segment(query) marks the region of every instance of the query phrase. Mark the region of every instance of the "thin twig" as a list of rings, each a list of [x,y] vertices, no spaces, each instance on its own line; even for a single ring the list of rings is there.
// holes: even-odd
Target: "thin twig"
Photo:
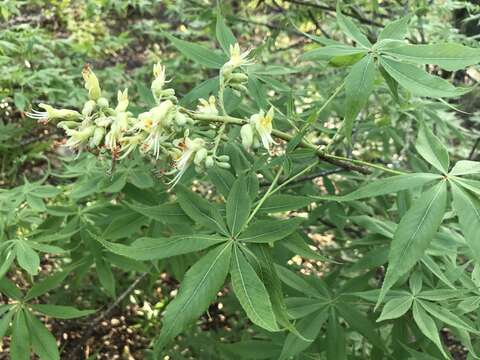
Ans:
[[[476,149],[480,143],[480,136],[475,142],[469,154],[468,158],[469,160],[473,160],[475,153]]]
[[[301,147],[310,149],[314,151],[318,157],[320,159],[324,161],[341,167],[350,170],[365,174],[370,174],[371,172],[370,167],[385,172],[397,175],[406,173],[404,171],[392,169],[379,164],[371,163],[366,161],[349,158],[328,153],[321,149],[317,146],[305,140],[303,140],[297,145]],[[196,113],[187,111],[192,118],[199,121],[214,122],[226,123],[238,125],[242,125],[247,123],[246,120],[230,116],[222,116]],[[274,137],[287,141],[292,140],[297,134],[292,135],[273,128],[272,133]]]
[[[129,293],[133,291],[140,282],[148,273],[143,273],[108,307],[104,312],[92,321],[88,330],[84,334],[75,347],[71,352],[71,354],[75,354],[82,349],[85,343],[94,331],[96,327],[104,318],[110,314],[112,310],[120,304],[126,297]]]

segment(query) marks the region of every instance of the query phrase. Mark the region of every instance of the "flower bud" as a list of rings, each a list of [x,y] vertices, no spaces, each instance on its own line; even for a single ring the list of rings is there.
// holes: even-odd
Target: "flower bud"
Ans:
[[[88,64],[84,66],[82,73],[85,83],[85,87],[88,91],[90,99],[95,100],[99,99],[101,95],[101,90],[99,84],[98,78],[96,76],[90,68]]]
[[[225,162],[217,162],[217,165],[222,168],[226,169],[230,169],[230,167],[231,167],[229,163]]]
[[[95,123],[97,126],[106,127],[110,125],[112,123],[113,119],[112,117],[101,116],[95,120]]]
[[[109,104],[108,100],[106,98],[102,97],[97,100],[97,105],[98,105],[100,109],[108,108]]]
[[[188,119],[186,115],[180,112],[177,112],[175,116],[175,122],[180,126],[184,126],[188,121]]]
[[[90,100],[85,103],[83,108],[82,110],[82,114],[85,116],[90,116],[95,109],[96,105],[96,103],[94,100]]]
[[[68,129],[72,129],[77,128],[80,124],[79,122],[73,121],[62,121],[57,124],[57,127],[62,129],[64,130]]]
[[[175,95],[175,90],[171,88],[167,88],[169,89],[162,90],[161,93],[161,97],[168,98],[174,97]]]
[[[242,145],[246,148],[244,149],[248,150],[252,147],[253,141],[253,130],[251,125],[250,124],[246,124],[242,126],[240,131],[241,135]]]
[[[228,78],[228,80],[232,83],[236,83],[240,84],[244,83],[248,81],[248,77],[246,74],[242,73],[232,73]]]
[[[198,150],[195,155],[194,160],[195,165],[199,166],[206,158],[208,154],[208,151],[204,148],[202,148]]]
[[[214,162],[215,163],[213,158],[212,156],[208,156],[205,160],[205,166],[208,168],[212,168],[210,167],[214,166]]]
[[[125,112],[127,108],[129,103],[128,96],[128,89],[125,89],[123,92],[119,90],[117,94],[117,106],[115,109],[116,112]]]
[[[228,85],[233,89],[244,93],[248,92],[248,90],[244,85],[235,83],[230,84]]]
[[[220,162],[228,162],[230,161],[230,157],[227,155],[222,155],[217,157]]]
[[[93,147],[98,147],[103,139],[103,138],[105,134],[105,128],[103,127],[96,127],[93,133],[93,137],[90,140],[90,144],[89,142],[90,147],[95,148]]]

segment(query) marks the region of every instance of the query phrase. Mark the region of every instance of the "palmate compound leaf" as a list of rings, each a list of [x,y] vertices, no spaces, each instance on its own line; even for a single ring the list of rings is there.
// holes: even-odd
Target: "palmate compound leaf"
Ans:
[[[380,59],[380,63],[388,74],[398,82],[403,87],[413,94],[417,96],[434,98],[451,97],[457,97],[463,95],[471,89],[457,88],[447,81],[439,77],[431,75],[423,70],[413,65],[401,62],[381,56]]]
[[[443,177],[437,174],[425,173],[413,173],[411,174],[404,174],[376,180],[346,195],[340,196],[316,196],[312,198],[323,200],[332,200],[341,202],[357,200],[365,198],[378,196],[401,191],[411,189],[425,185],[433,181],[442,179]]]
[[[167,238],[139,238],[130,245],[109,242],[97,236],[93,237],[104,246],[108,250],[118,255],[124,256],[132,259],[141,261],[156,260],[198,251],[203,250],[209,247],[219,244],[228,240],[227,238],[216,235],[207,235],[199,234],[197,235],[180,235]]]
[[[279,330],[269,295],[263,283],[253,268],[247,260],[240,249],[236,245],[233,249],[231,268],[230,270],[232,285],[235,294],[250,320],[255,324],[269,331],[277,331]]]
[[[442,181],[437,184],[422,194],[402,218],[395,232],[390,249],[388,267],[378,300],[376,307],[381,303],[388,290],[422,258],[424,253],[438,229],[442,221],[446,210],[447,200],[447,185],[446,181]]]
[[[202,314],[216,297],[217,293],[224,283],[229,270],[232,250],[232,243],[230,242],[218,246],[211,250],[191,267],[187,272],[180,286],[179,292],[173,300],[167,306],[163,320],[160,336],[156,341],[154,346],[156,354],[159,354],[166,344],[177,335]]]
[[[472,251],[473,256],[475,260],[480,262],[480,243],[479,239],[480,219],[480,201],[463,189],[454,181],[452,181],[451,186],[453,198],[453,207],[459,219],[460,226],[468,245]]]

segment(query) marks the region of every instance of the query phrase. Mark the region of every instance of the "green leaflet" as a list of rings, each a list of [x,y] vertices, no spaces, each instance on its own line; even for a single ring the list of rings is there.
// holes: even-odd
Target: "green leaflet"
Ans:
[[[397,20],[389,22],[382,30],[378,36],[377,43],[383,40],[391,39],[392,40],[403,40],[406,36],[408,29],[408,25],[410,20],[410,16],[406,16]]]
[[[328,311],[319,311],[313,316],[305,317],[296,324],[298,330],[304,338],[311,339],[316,339],[318,336],[323,325],[327,319],[328,315]],[[300,353],[311,345],[313,341],[306,341],[291,333],[289,333],[283,345],[282,351],[280,355],[279,360],[289,359],[294,356]]]
[[[221,349],[225,351],[229,355],[228,359],[238,355],[240,358],[251,359],[269,359],[278,357],[280,351],[280,347],[268,340],[247,340],[234,343],[224,343],[220,344]]]
[[[55,360],[60,359],[60,355],[56,343],[56,339],[50,332],[42,323],[41,321],[28,311],[25,311],[26,319],[29,330],[30,338],[33,350],[37,354],[38,354],[41,360]]]
[[[227,198],[226,207],[226,216],[227,222],[231,235],[236,236],[243,228],[247,220],[250,213],[251,203],[251,199],[248,192],[247,181],[244,176],[240,176],[234,183]]]
[[[285,194],[281,194],[277,195],[273,195],[266,199],[266,200],[259,209],[259,213],[273,213],[289,211],[297,210],[305,207],[312,203],[312,199],[308,197],[304,196],[291,195]]]
[[[16,254],[14,249],[9,249],[5,251],[4,251],[1,257],[0,258],[1,263],[0,268],[0,280],[10,268],[15,258]]]
[[[451,186],[453,198],[453,206],[457,214],[460,224],[463,233],[468,245],[471,249],[472,253],[476,260],[480,262],[480,243],[479,239],[480,219],[480,201],[459,187],[455,182],[451,182]]]
[[[275,265],[278,275],[282,282],[293,289],[297,290],[298,292],[306,294],[315,298],[322,298],[325,296],[321,292],[305,280],[299,275],[284,267],[279,265]]]
[[[414,173],[410,174],[398,175],[382,179],[376,180],[346,195],[340,196],[315,196],[314,198],[321,200],[332,200],[341,202],[357,200],[365,198],[378,196],[401,191],[411,189],[425,185],[435,180],[439,180],[443,177],[437,174],[425,173]]]
[[[102,234],[107,239],[113,240],[128,237],[139,231],[142,226],[149,222],[148,218],[137,212],[132,211],[127,209],[127,211],[118,216],[116,216],[112,222],[111,221]]]
[[[1,318],[0,316],[0,338],[2,338],[5,336],[6,332],[10,326],[10,323],[15,313],[14,311],[10,311],[5,314],[2,314]]]
[[[433,342],[438,348],[441,352],[445,358],[449,358],[444,350],[438,333],[438,329],[435,322],[417,302],[413,302],[413,315],[415,322],[423,334]]]
[[[377,321],[378,322],[398,318],[405,314],[410,308],[414,299],[410,296],[400,296],[402,297],[395,298],[388,301],[385,305]]]
[[[219,191],[226,199],[232,187],[232,186],[235,181],[235,178],[231,172],[216,166],[215,166],[208,169],[207,172],[210,179],[215,186],[218,192]]]
[[[380,349],[385,349],[385,346],[382,341],[380,336],[375,328],[375,325],[363,314],[354,306],[351,304],[341,302],[336,303],[336,308],[341,316],[347,321],[350,327],[361,334],[372,343],[372,344]]]
[[[189,219],[185,213],[182,209],[179,204],[175,203],[164,204],[153,206],[146,205],[138,203],[130,203],[126,205],[134,211],[154,220],[162,223],[169,224],[187,225],[191,223]]]
[[[298,297],[290,296],[285,299],[285,303],[288,309],[288,313],[291,319],[300,319],[308,316],[316,311],[321,309],[326,306],[327,302],[322,301],[316,298]]]
[[[299,226],[305,219],[300,218],[294,218],[286,220],[258,220],[247,228],[238,238],[238,241],[260,243],[268,243],[283,239],[297,230]]]
[[[230,242],[213,249],[194,264],[186,273],[180,287],[178,295],[168,304],[163,320],[163,325],[161,331],[160,336],[155,343],[155,351],[157,354],[163,349],[166,344],[202,314],[216,297],[218,291],[223,285],[229,269],[232,250],[232,243]]]
[[[225,56],[217,53],[217,52],[194,43],[188,42],[177,38],[165,32],[163,33],[171,42],[183,55],[192,60],[200,64],[209,68],[218,69],[222,67],[227,60]]]
[[[250,320],[257,325],[269,331],[277,331],[278,328],[269,295],[264,285],[254,270],[238,247],[234,246],[230,273],[231,275],[232,286],[235,294]]]
[[[218,9],[217,19],[216,24],[216,37],[219,43],[226,54],[229,54],[229,49],[230,45],[236,44],[236,39],[232,32],[225,23],[225,20]]]
[[[350,72],[345,79],[345,90],[346,94],[345,113],[345,134],[349,140],[351,138],[353,123],[361,109],[366,105],[369,97],[373,90],[376,71],[373,55],[367,55],[353,66]]]
[[[14,318],[12,326],[11,339],[10,350],[11,360],[30,360],[30,335],[28,327],[25,313],[25,309],[19,309]]]
[[[23,240],[16,240],[15,245],[16,259],[20,267],[21,267],[25,270],[32,275],[38,274],[38,270],[40,265],[40,259],[37,253],[32,249],[27,241]]]
[[[446,43],[444,44],[404,44],[387,49],[385,53],[396,57],[399,59],[418,64],[435,64],[446,70],[453,71],[459,70],[468,66],[476,64],[480,61],[480,49],[467,47],[456,43]]]
[[[176,191],[177,199],[184,212],[194,221],[214,231],[224,233],[226,236],[228,233],[225,222],[220,213],[217,206],[208,202],[208,201],[186,188],[182,186],[177,186]]]
[[[450,172],[449,175],[458,176],[476,174],[480,174],[480,162],[473,161],[467,160],[459,160],[454,166]]]
[[[421,300],[417,300],[426,311],[436,318],[449,325],[450,326],[476,334],[479,334],[479,331],[475,329],[472,325],[468,323],[443,306],[439,306],[431,302]]]
[[[100,284],[104,289],[108,295],[112,297],[116,297],[116,280],[114,276],[113,272],[111,268],[111,264],[108,262],[101,256],[94,254],[95,260],[95,270]]]
[[[368,49],[371,48],[372,45],[365,35],[361,31],[353,22],[351,19],[343,15],[341,11],[339,6],[337,4],[336,15],[337,22],[342,31],[349,37],[360,45]]]
[[[294,254],[308,259],[320,261],[327,261],[325,262],[332,261],[325,256],[318,253],[320,252],[311,249],[309,245],[302,237],[298,232],[293,232],[286,240],[281,242],[281,245],[290,251]]]
[[[82,317],[95,313],[95,310],[79,310],[73,307],[69,306],[60,305],[40,304],[32,304],[31,306],[34,310],[39,312],[50,317],[62,319],[70,319]]]
[[[99,237],[95,237],[106,249],[116,254],[129,258],[142,261],[162,259],[192,252],[199,251],[220,243],[227,241],[227,238],[216,235],[200,235],[180,235],[169,238],[140,238],[130,245],[126,245],[105,241]]]
[[[25,300],[27,301],[34,298],[39,296],[59,286],[72,270],[73,266],[70,269],[56,272],[48,277],[44,279],[33,284],[25,296]]]
[[[444,174],[448,173],[449,165],[449,159],[448,150],[424,123],[422,123],[419,132],[415,146],[420,155],[428,162],[432,165],[438,170]]]
[[[447,195],[447,187],[446,180],[437,184],[423,194],[412,206],[402,218],[395,232],[390,249],[388,267],[379,297],[377,301],[377,306],[380,304],[388,290],[421,259],[430,242],[437,231],[442,221],[446,209]]]
[[[395,60],[384,57],[380,57],[380,63],[389,75],[397,81],[401,86],[405,88],[413,94],[419,96],[435,98],[448,97],[456,97],[464,94],[471,90],[462,88],[457,88],[447,81],[441,78],[429,74],[423,70],[413,65],[399,62]]]
[[[336,44],[317,48],[306,52],[300,57],[304,60],[328,60],[333,57],[359,54],[363,54],[367,53],[367,49],[349,46],[347,45]]]
[[[327,327],[327,332],[326,336],[327,348],[326,350],[327,360],[347,360],[345,332],[343,328],[340,324],[334,308],[330,308]]]

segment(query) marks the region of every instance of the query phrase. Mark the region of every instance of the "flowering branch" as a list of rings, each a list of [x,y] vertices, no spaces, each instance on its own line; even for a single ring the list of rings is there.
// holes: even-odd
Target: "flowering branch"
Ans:
[[[364,161],[335,155],[327,153],[320,149],[315,145],[303,140],[298,145],[304,148],[308,148],[314,150],[318,157],[322,160],[349,170],[351,170],[365,174],[370,174],[371,172],[369,168],[377,169],[388,173],[397,175],[401,174],[405,174],[405,172],[399,170],[391,169],[382,165],[372,163]],[[230,116],[223,116],[207,114],[202,114],[194,112],[188,112],[189,116],[193,119],[199,121],[224,123],[225,124],[244,125],[248,123],[248,121],[243,119]],[[273,128],[272,133],[274,137],[287,141],[292,140],[295,136],[295,134],[289,134]]]

